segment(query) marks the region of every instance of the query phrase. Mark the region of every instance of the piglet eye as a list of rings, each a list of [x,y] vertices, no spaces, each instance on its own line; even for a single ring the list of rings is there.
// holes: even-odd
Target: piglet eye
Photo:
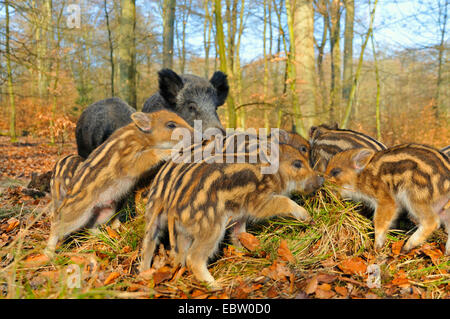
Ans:
[[[342,170],[339,168],[335,168],[330,171],[330,175],[331,177],[335,177],[340,174]]]
[[[166,123],[166,127],[170,129],[175,129],[177,127],[176,123],[175,123],[171,121]]]
[[[299,160],[295,160],[292,164],[293,166],[297,168],[301,168],[302,166],[302,162]]]
[[[301,152],[306,153],[307,153],[307,148],[305,146],[301,146],[300,149]]]

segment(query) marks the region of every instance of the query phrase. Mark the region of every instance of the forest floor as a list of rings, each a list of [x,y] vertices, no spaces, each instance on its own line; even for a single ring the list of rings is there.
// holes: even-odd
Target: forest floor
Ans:
[[[42,252],[47,240],[50,226],[49,217],[44,208],[50,201],[50,194],[37,190],[27,188],[32,172],[41,174],[51,170],[59,156],[76,152],[74,141],[63,146],[50,146],[43,140],[30,137],[20,138],[18,143],[11,144],[7,137],[0,137],[0,298],[253,298],[431,298],[450,298],[450,257],[443,255],[447,234],[441,229],[435,232],[424,245],[406,254],[399,253],[403,242],[415,229],[415,225],[402,219],[390,233],[382,252],[373,251],[373,228],[371,220],[358,204],[341,201],[326,189],[309,198],[295,197],[313,216],[314,223],[306,225],[287,218],[276,218],[250,226],[240,239],[245,249],[237,249],[226,241],[220,245],[220,252],[208,267],[223,289],[211,291],[203,284],[195,280],[188,269],[170,266],[167,250],[161,244],[151,269],[140,274],[137,270],[140,242],[143,235],[144,219],[141,213],[134,214],[134,207],[124,208],[125,220],[117,230],[102,225],[98,234],[85,232],[76,235],[58,248],[56,258],[50,261]]]

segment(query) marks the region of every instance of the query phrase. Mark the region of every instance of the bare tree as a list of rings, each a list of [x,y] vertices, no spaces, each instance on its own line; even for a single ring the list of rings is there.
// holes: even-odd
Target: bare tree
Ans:
[[[124,99],[128,104],[135,108],[137,100],[136,91],[136,48],[135,37],[136,13],[135,0],[121,0],[120,32],[119,47],[118,46],[119,60],[119,69],[120,75],[119,80],[119,91],[120,97]]]
[[[163,0],[163,52],[162,50],[163,58],[163,68],[173,68],[174,39],[174,32],[175,12],[176,0]]]

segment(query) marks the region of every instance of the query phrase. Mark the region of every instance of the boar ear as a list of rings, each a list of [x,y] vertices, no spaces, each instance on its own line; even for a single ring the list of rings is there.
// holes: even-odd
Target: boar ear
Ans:
[[[136,112],[131,115],[131,118],[137,127],[144,132],[150,132],[152,128],[151,123],[151,121],[149,117],[146,113],[140,112]]]
[[[279,142],[282,143],[289,143],[290,141],[290,136],[287,131],[280,129],[279,132]]]
[[[363,149],[359,149],[352,158],[354,167],[358,172],[364,169],[371,159],[375,152],[374,150],[363,148]]]
[[[274,142],[276,142],[284,144],[288,144],[290,140],[290,137],[286,131],[282,129],[278,129],[278,139],[276,139],[276,137],[273,131],[268,135],[268,138],[270,138],[274,140]]]
[[[174,107],[176,103],[176,98],[180,90],[182,89],[183,85],[182,79],[173,71],[169,69],[163,69],[158,72],[159,80],[159,92],[162,97],[168,102],[171,107]]]
[[[218,101],[217,102],[217,106],[220,106],[224,104],[227,97],[228,96],[229,88],[227,77],[227,75],[220,71],[216,71],[213,75],[210,80],[210,82],[217,92]]]
[[[316,126],[312,126],[309,131],[309,136],[311,139],[317,137],[320,133],[320,127]]]
[[[339,129],[338,123],[336,122],[333,123],[327,127],[330,129],[335,130]]]

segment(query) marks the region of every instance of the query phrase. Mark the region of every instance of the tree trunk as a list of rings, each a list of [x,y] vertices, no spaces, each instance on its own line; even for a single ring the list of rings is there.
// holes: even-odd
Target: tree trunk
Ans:
[[[9,129],[10,137],[11,142],[17,142],[16,129],[16,111],[14,93],[12,79],[11,59],[10,44],[10,23],[9,6],[9,2],[10,1],[6,0],[4,4],[5,6],[5,40],[6,44],[5,45],[5,50],[7,66],[7,76],[8,90],[10,101],[10,125]]]
[[[226,52],[224,31],[223,28],[223,23],[221,11],[221,0],[215,0],[214,4],[214,10],[216,29],[216,37],[217,49],[219,57],[220,66],[220,70],[225,73],[229,74],[228,69]],[[233,95],[229,93],[227,100],[227,127],[232,128],[236,128],[237,122],[234,100],[233,99]]]
[[[330,119],[330,123],[337,122],[336,116],[340,110],[341,96],[341,65],[340,42],[340,0],[332,0],[330,14],[331,24],[328,20],[328,25],[330,33],[331,61],[331,82],[330,107],[329,111]]]
[[[118,50],[119,56],[119,96],[123,99],[132,107],[136,108],[136,59],[135,36],[136,15],[135,0],[121,0],[120,34],[120,38]]]
[[[319,78],[319,85],[322,99],[320,112],[322,113],[326,112],[326,108],[328,107],[328,93],[323,66],[324,52],[325,47],[328,35],[328,29],[327,25],[328,15],[328,11],[323,9],[323,28],[322,37],[320,45],[318,45],[318,49],[317,66]],[[322,0],[322,5],[324,2]]]
[[[342,128],[347,128],[349,122],[352,109],[352,106],[358,82],[362,67],[364,52],[368,42],[370,36],[373,31],[373,22],[374,20],[376,7],[378,0],[375,0],[373,9],[370,14],[370,21],[369,28],[362,46],[358,64],[348,100],[342,125]]]
[[[295,50],[294,61],[296,68],[296,89],[298,93],[299,102],[302,107],[302,114],[306,114],[309,116],[303,119],[303,125],[309,127],[316,123],[313,116],[316,112],[316,78],[314,50],[314,12],[312,0],[297,0],[294,15],[294,32],[295,38],[290,41],[295,41]]]
[[[235,74],[236,86],[236,97],[238,105],[242,105],[242,73],[240,61],[240,48],[241,40],[244,29],[244,20],[245,4],[245,0],[241,0],[241,4],[239,18],[239,25],[236,45],[235,52],[235,60],[233,72]],[[239,127],[245,129],[246,125],[246,109],[242,107],[239,108],[238,117],[237,123],[239,123]]]
[[[347,102],[350,92],[352,83],[353,67],[353,36],[354,14],[354,0],[345,0],[346,17],[345,18],[344,44],[343,70],[343,88],[342,93],[343,97]]]
[[[107,2],[108,1],[104,0],[104,6],[105,16],[108,34],[109,50],[110,61],[111,69],[111,75],[110,79],[111,91],[111,96],[113,97],[115,96],[114,85],[115,70],[114,59],[114,50],[111,31],[109,19],[109,16],[107,8]]]
[[[306,136],[306,132],[301,116],[300,108],[299,103],[298,96],[296,88],[296,79],[297,77],[295,60],[296,52],[295,41],[294,22],[293,11],[291,7],[291,0],[286,0],[287,23],[288,25],[290,44],[290,51],[288,55],[288,61],[289,65],[288,72],[288,78],[291,94],[291,100],[293,111],[293,123],[295,127],[296,132],[303,136]]]
[[[376,124],[377,136],[377,140],[381,142],[381,123],[380,104],[380,100],[381,88],[379,72],[378,64],[376,54],[373,31],[371,34],[371,41],[373,53],[374,65],[376,80],[376,89],[377,87],[376,96]]]
[[[443,65],[444,61],[445,41],[446,28],[448,12],[448,5],[449,1],[446,0],[443,9],[439,0],[439,20],[442,24],[440,32],[441,37],[440,42],[438,49],[438,68],[437,83],[435,99],[436,101],[436,113],[437,117],[441,117],[445,118],[446,122],[448,123],[450,119],[448,115],[449,115],[448,107],[446,107],[445,102],[446,98],[448,98],[446,92],[448,92],[448,86],[443,85]]]
[[[163,57],[163,68],[168,68],[172,69],[173,67],[174,40],[174,32],[175,12],[176,0],[163,0],[163,53],[162,51]]]
[[[209,1],[211,0],[204,0],[204,11],[205,11],[203,36],[205,53],[204,76],[209,79],[209,56],[211,44],[212,19],[209,9]]]

